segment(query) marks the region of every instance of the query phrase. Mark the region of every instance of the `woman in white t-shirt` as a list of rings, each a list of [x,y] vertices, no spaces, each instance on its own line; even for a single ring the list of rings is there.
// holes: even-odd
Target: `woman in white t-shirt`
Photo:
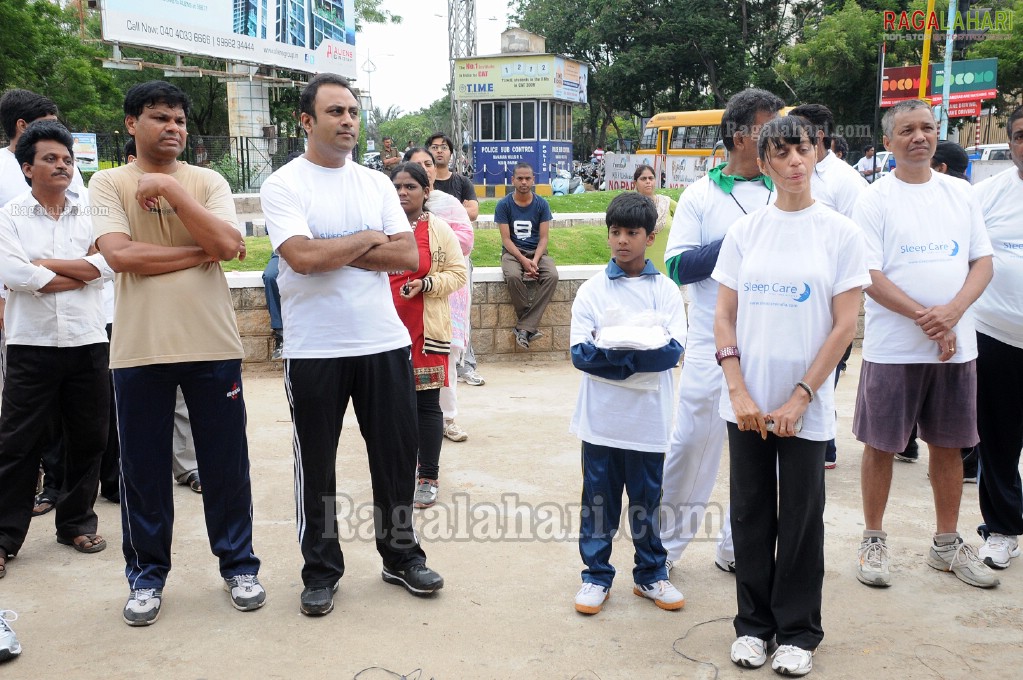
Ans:
[[[861,231],[851,220],[812,200],[810,180],[816,161],[811,139],[812,131],[803,119],[787,116],[769,122],[761,129],[758,145],[760,169],[775,183],[777,203],[734,222],[726,235],[712,277],[720,283],[715,320],[716,355],[728,389],[721,392],[720,415],[727,421],[730,455],[730,491],[738,605],[731,659],[743,667],[758,667],[766,662],[766,645],[774,637],[779,644],[771,667],[787,675],[806,675],[812,668],[812,655],[823,638],[821,607],[824,566],[823,546],[824,460],[826,443],[835,433],[833,372],[855,331],[862,287],[870,283]]]

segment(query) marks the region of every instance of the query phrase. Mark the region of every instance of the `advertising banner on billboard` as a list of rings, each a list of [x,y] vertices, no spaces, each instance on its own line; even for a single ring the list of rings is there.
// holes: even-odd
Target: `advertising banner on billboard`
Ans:
[[[98,148],[97,135],[94,133],[72,133],[73,143],[73,151],[79,172],[95,172],[99,170],[98,155]]]
[[[457,100],[480,100],[528,98],[556,99],[586,104],[586,91],[588,76],[588,66],[573,60],[549,54],[537,55],[501,55],[474,57],[455,60],[455,95]]]
[[[307,73],[332,72],[351,78],[356,77],[354,0],[149,0],[143,3],[136,0],[104,0],[101,5],[102,32],[104,40],[195,55],[273,66]]]
[[[658,156],[652,153],[644,154],[629,154],[608,153],[604,154],[604,170],[607,190],[635,190],[635,183],[633,179],[636,168],[641,165],[648,165],[654,168],[655,178],[657,174],[657,168],[659,164]]]
[[[949,98],[951,103],[989,99],[997,96],[997,59],[979,59],[952,62],[952,73]],[[918,98],[919,90],[920,66],[885,68],[883,74],[881,108],[889,107],[901,101]],[[939,62],[930,65],[927,92],[931,104],[940,104],[945,80],[944,64]]]

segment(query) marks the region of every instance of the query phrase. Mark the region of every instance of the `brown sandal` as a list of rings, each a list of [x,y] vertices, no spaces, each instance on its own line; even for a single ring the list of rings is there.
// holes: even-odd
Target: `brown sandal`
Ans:
[[[104,550],[107,546],[105,539],[98,535],[94,534],[83,534],[70,539],[58,535],[56,539],[59,544],[71,546],[80,553],[95,553]]]

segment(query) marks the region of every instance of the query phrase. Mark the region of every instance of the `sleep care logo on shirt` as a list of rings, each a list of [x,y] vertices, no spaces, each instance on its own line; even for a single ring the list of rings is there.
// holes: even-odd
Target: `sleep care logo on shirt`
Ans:
[[[1010,256],[1018,258],[1023,258],[1023,242],[1016,242],[1006,241],[1001,245]]]
[[[953,239],[946,242],[937,242],[931,241],[923,243],[914,243],[902,244],[899,248],[899,253],[908,256],[909,262],[915,264],[939,261],[943,258],[957,256],[960,250],[958,242]]]
[[[748,281],[743,283],[743,291],[749,295],[749,304],[760,306],[773,306],[794,308],[809,299],[811,295],[811,288],[807,282],[766,282]]]

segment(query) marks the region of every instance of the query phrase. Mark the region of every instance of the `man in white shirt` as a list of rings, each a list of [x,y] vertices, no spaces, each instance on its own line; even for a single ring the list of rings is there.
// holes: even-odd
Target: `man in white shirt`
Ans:
[[[966,182],[932,171],[929,165],[937,145],[937,128],[928,104],[914,99],[892,106],[883,118],[885,146],[896,155],[896,169],[863,192],[853,216],[865,233],[872,284],[867,291],[863,360],[852,431],[865,446],[860,469],[865,531],[859,550],[858,580],[869,586],[890,586],[890,556],[882,523],[890,491],[894,454],[904,450],[914,425],[929,448],[929,475],[935,501],[936,529],[926,562],[934,569],[951,573],[972,586],[987,588],[998,586],[998,579],[957,532],[963,477],[960,449],[976,446],[976,367],[977,345],[972,306],[992,278],[992,251],[979,205]]]
[[[717,411],[723,378],[715,357],[713,322],[719,283],[710,278],[725,234],[737,219],[766,207],[774,198],[773,185],[760,171],[757,164],[757,140],[760,127],[775,117],[785,102],[768,91],[750,88],[731,97],[722,118],[723,142],[728,154],[728,164],[716,167],[684,191],[675,212],[664,259],[670,276],[676,284],[686,285],[690,301],[688,309],[688,343],[680,383],[674,426],[664,464],[661,540],[667,550],[669,571],[702,526],[706,508],[715,484],[727,426]],[[725,512],[714,563],[725,572],[734,572],[734,559],[729,514]]]
[[[1023,447],[1023,397],[1019,389],[1023,379],[1023,209],[1023,107],[1018,107],[1007,119],[1010,153],[1014,166],[974,187],[994,251],[994,275],[991,283],[974,306],[977,326],[977,412],[980,447],[979,501],[984,523],[978,530],[986,540],[978,554],[989,567],[1007,569],[1012,558],[1020,555],[1018,539],[1023,532],[1023,499],[1019,469],[1020,452]]]
[[[8,146],[0,149],[0,206],[28,191],[29,187],[20,164],[15,157],[15,149],[20,136],[31,123],[40,120],[57,120],[58,108],[54,102],[45,96],[23,89],[10,89],[0,99],[0,122],[9,140]],[[36,498],[33,510],[33,517],[50,512],[59,498],[63,480],[63,454],[59,429],[54,421],[44,432],[39,444],[42,455],[44,475],[43,488]],[[84,194],[85,188],[81,173],[74,167],[70,189],[79,194]],[[2,318],[6,292],[0,288],[0,318]],[[3,324],[0,322],[0,354],[3,350]],[[0,388],[3,384],[2,372],[0,373]],[[3,362],[6,367],[6,357]]]
[[[872,145],[868,145],[864,150],[864,155],[856,164],[855,169],[865,178],[868,183],[872,183],[883,173],[883,168],[877,164],[874,158],[876,148]]]
[[[428,567],[411,519],[419,443],[409,334],[395,311],[387,271],[416,270],[420,258],[410,224],[387,177],[346,160],[359,134],[359,105],[346,78],[324,72],[311,79],[300,96],[301,122],[309,138],[308,151],[275,172],[261,187],[260,196],[272,245],[280,254],[279,284],[284,328],[285,385],[293,418],[298,533],[303,559],[300,611],[309,616],[323,616],[333,610],[333,595],[345,570],[335,509],[337,448],[345,411],[351,400],[366,444],[373,492],[376,547],[383,561],[382,580],[403,587],[415,596],[429,596],[444,586],[442,577]]]
[[[793,108],[790,114],[805,118],[817,130],[813,143],[816,155],[816,164],[811,180],[811,189],[813,200],[851,219],[854,207],[861,193],[868,185],[863,176],[839,158],[831,151],[834,120],[832,112],[823,104],[806,104]],[[825,454],[825,469],[834,469],[837,464],[837,451],[835,440],[831,439],[827,444]],[[852,349],[851,343],[837,366],[834,379],[836,389],[841,374],[844,370]]]
[[[0,278],[10,291],[5,317],[8,336],[9,372],[0,413],[0,577],[5,574],[7,557],[18,553],[28,532],[39,465],[38,438],[57,411],[64,431],[70,435],[65,442],[65,492],[56,504],[57,543],[70,545],[83,554],[104,550],[107,541],[96,534],[98,519],[93,509],[98,485],[100,459],[106,444],[109,406],[108,351],[102,295],[102,284],[113,276],[102,257],[93,249],[90,209],[85,196],[69,189],[74,165],[71,134],[56,121],[40,121],[28,127],[20,137],[15,153],[31,185],[31,191],[8,203],[0,213]]]

